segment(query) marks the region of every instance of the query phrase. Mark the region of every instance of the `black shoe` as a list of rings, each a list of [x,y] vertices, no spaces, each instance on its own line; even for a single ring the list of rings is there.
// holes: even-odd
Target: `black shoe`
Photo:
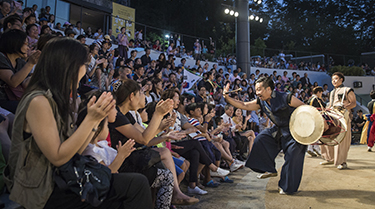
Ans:
[[[243,157],[242,155],[238,155],[237,158],[238,160],[242,161],[246,161]]]

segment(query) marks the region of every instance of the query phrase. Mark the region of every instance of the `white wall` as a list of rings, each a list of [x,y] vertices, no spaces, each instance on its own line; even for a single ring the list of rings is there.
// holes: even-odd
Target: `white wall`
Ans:
[[[373,85],[375,85],[375,77],[356,76],[345,76],[345,78],[344,85],[349,87],[353,88],[355,93],[358,94],[369,94],[372,89],[373,89]],[[354,88],[353,83],[357,81],[361,81],[362,83],[362,88]]]

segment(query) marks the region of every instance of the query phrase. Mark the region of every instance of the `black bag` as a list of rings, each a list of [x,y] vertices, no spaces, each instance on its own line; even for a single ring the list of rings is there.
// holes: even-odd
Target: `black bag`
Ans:
[[[141,173],[155,165],[159,168],[163,168],[164,168],[163,164],[161,167],[160,166],[159,162],[161,162],[160,153],[154,150],[149,147],[145,147],[145,148],[137,150],[131,153],[129,157],[125,159],[119,170],[119,172],[134,172]]]
[[[87,202],[95,207],[99,206],[105,199],[110,188],[111,174],[111,170],[107,167],[97,162],[97,160],[90,156],[83,156],[76,153],[67,163],[57,168],[54,173],[54,179],[58,187],[62,190],[70,190],[79,195],[83,201]]]

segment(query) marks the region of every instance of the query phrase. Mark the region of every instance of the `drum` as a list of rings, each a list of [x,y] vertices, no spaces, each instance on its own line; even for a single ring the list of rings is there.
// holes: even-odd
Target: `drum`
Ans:
[[[291,134],[295,140],[301,144],[308,145],[313,144],[319,141],[323,144],[332,146],[337,145],[344,139],[347,129],[347,123],[349,116],[348,111],[342,109],[343,113],[338,110],[334,109],[330,110],[319,110],[312,106],[306,105],[302,105],[295,110],[291,116],[289,125]]]

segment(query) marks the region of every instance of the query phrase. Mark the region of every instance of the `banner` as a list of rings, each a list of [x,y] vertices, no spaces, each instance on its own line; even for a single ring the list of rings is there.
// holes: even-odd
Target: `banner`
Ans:
[[[198,82],[202,79],[202,77],[195,74],[185,69],[184,68],[183,75],[183,88],[182,93],[186,92],[191,93],[195,93],[193,92],[194,88]]]
[[[128,36],[128,42],[132,39],[134,39],[135,27],[135,9],[119,4],[115,3],[114,3],[113,2],[112,22],[112,28],[113,34],[116,38],[120,32],[122,27],[126,27],[126,33]]]

